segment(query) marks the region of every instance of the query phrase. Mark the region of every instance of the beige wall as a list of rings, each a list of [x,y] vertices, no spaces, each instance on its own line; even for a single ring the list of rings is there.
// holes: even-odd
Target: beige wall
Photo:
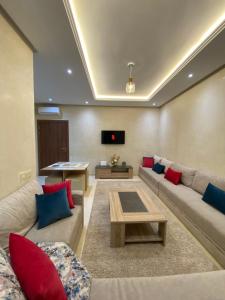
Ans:
[[[109,161],[111,156],[115,153],[121,156],[120,162],[125,161],[134,167],[135,174],[137,174],[138,166],[143,155],[148,155],[153,154],[158,151],[158,131],[159,109],[138,108],[127,108],[75,106],[63,106],[61,119],[69,120],[70,144],[70,159],[76,161],[90,161],[90,173],[94,175],[94,166],[101,160],[105,160]],[[126,130],[126,140],[125,145],[101,145],[101,130]],[[46,117],[41,118],[46,119]]]
[[[27,180],[29,176],[34,177],[35,173],[35,159],[34,126],[34,106],[33,83],[33,54],[31,50],[21,39],[18,35],[1,15],[0,18],[0,34],[1,38],[0,47],[0,198],[10,193],[15,190]],[[24,171],[30,171],[31,173],[27,178],[22,181],[20,173]]]
[[[225,78],[225,68],[185,93],[181,95],[174,100],[167,104],[161,109],[160,120],[160,149],[161,155],[165,156],[172,160],[191,166],[215,173],[219,175],[225,176]]]
[[[113,153],[118,153],[121,157],[121,161],[124,160],[135,167],[135,173],[137,173],[137,167],[143,155],[150,155],[156,153],[160,154],[174,161],[182,163],[188,166],[211,172],[225,177],[225,78],[225,68],[178,97],[160,109],[138,108],[94,107],[82,106],[63,106],[61,119],[69,119],[70,129],[70,160],[89,160],[91,164],[90,170],[93,175],[95,166],[100,160],[109,160]],[[122,129],[126,130],[126,144],[121,146],[101,145],[100,140],[100,131],[106,129]]]

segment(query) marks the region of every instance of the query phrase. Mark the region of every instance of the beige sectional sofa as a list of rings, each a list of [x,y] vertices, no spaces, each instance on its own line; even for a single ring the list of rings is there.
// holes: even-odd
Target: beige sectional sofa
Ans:
[[[151,169],[140,166],[139,171],[139,175],[159,197],[176,215],[189,229],[204,246],[224,268],[225,266],[225,215],[220,212],[209,205],[202,200],[203,195],[209,182],[225,190],[225,179],[196,170],[171,162],[170,167],[182,172],[181,184],[175,185],[164,178],[164,174],[157,174]]]
[[[102,299],[107,300],[148,300],[146,299],[155,300],[225,300],[225,295],[224,291],[225,283],[225,271],[215,271],[211,272],[190,274],[158,277],[118,278],[113,278],[93,279],[91,289],[90,300],[98,300]]]
[[[75,203],[75,208],[71,210],[73,214],[72,216],[58,221],[39,230],[37,228],[37,217],[35,195],[42,193],[42,189],[37,180],[32,180],[20,189],[6,197],[0,200],[0,247],[4,248],[8,248],[8,236],[10,232],[15,232],[23,235],[35,242],[45,241],[60,242],[64,242],[70,246],[74,250],[76,250],[82,231],[83,225],[83,197],[82,192],[74,194],[73,196]]]
[[[90,300],[97,300],[101,299],[108,300],[144,300],[148,299],[161,300],[225,300],[224,285],[225,287],[225,271],[218,271],[195,274],[190,274],[147,278],[143,277],[135,278],[93,278],[91,286]],[[17,232],[26,236],[34,241],[62,241],[67,243],[72,249],[76,248],[80,235],[83,224],[83,199],[82,194],[76,194],[75,197],[76,206],[73,210],[73,216],[62,220],[48,226],[40,230],[36,229],[36,216],[35,201],[34,194],[43,192],[37,180],[33,180],[19,190],[0,201],[0,247],[8,248],[8,236],[9,232]],[[188,187],[181,185],[175,186],[165,181],[162,175],[158,175],[150,169],[140,167],[139,174],[152,188],[160,197],[187,216],[190,212],[182,209],[184,205],[178,204],[176,199],[179,198],[181,203],[181,199],[192,199],[190,203],[201,200],[201,194]],[[205,187],[206,182],[197,177],[196,182],[196,189],[202,189]],[[192,187],[195,177],[197,172],[196,171],[192,181]],[[183,177],[183,181],[191,179]],[[171,193],[172,188],[176,192]],[[219,183],[223,185],[223,180]]]

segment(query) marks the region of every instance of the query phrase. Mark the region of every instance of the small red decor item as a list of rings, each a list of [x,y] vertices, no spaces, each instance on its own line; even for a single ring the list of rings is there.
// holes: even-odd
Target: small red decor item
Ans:
[[[54,265],[46,253],[42,249],[37,246],[31,241],[22,236],[15,234],[11,233],[9,237],[9,248],[11,263],[13,269],[19,281],[23,291],[26,296],[28,300],[33,300],[37,299],[42,300],[48,299],[49,300],[66,300],[67,298],[64,288],[60,279],[57,271]]]
[[[176,185],[178,185],[180,182],[182,174],[181,172],[178,172],[170,168],[168,168],[164,177],[169,181],[175,184]]]
[[[141,166],[148,168],[152,168],[154,164],[154,160],[153,157],[143,157],[143,165]]]
[[[66,181],[58,183],[53,184],[45,185],[42,186],[44,194],[53,193],[63,189],[66,188],[67,192],[67,197],[69,205],[70,208],[74,208],[74,204],[72,196],[71,185],[71,180],[66,180]]]

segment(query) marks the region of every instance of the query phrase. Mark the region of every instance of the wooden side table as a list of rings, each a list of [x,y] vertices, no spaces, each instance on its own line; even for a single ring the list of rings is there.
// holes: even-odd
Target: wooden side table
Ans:
[[[48,173],[48,176],[53,176],[52,180],[54,180],[54,176],[60,177],[62,178],[61,181],[63,181],[67,178],[72,176],[76,177],[76,175],[77,175],[83,174],[85,177],[85,190],[87,190],[88,186],[88,169],[89,163],[87,162],[58,162],[54,164],[46,167],[42,169],[41,170],[46,172],[46,176]],[[51,180],[51,178],[48,179]]]

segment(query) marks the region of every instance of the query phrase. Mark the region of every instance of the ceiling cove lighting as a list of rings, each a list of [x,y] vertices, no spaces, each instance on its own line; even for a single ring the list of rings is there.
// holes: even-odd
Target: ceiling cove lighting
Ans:
[[[71,75],[73,73],[72,70],[73,69],[68,68],[67,71],[68,74]]]
[[[188,78],[192,78],[193,77],[193,73],[189,73],[191,74],[188,74]]]
[[[93,68],[89,58],[88,51],[79,21],[79,19],[74,0],[63,0],[64,5],[67,13],[74,36],[81,56],[82,60],[92,91],[94,98],[97,100],[128,101],[149,101],[170,81],[202,50],[225,28],[225,12],[223,12],[219,18],[212,24],[209,24],[208,30],[203,34],[195,44],[191,45],[187,52],[183,56],[181,60],[179,60],[155,86],[155,87],[148,92],[145,96],[139,96],[137,95],[133,96],[130,94],[125,96],[123,95],[111,95],[109,94],[105,95],[100,93],[97,87],[94,74],[94,68]]]
[[[127,94],[131,94],[135,93],[135,84],[132,76],[132,72],[135,65],[135,63],[131,62],[129,62],[127,66],[128,66],[129,70],[129,78],[127,83],[126,84],[126,92]]]

